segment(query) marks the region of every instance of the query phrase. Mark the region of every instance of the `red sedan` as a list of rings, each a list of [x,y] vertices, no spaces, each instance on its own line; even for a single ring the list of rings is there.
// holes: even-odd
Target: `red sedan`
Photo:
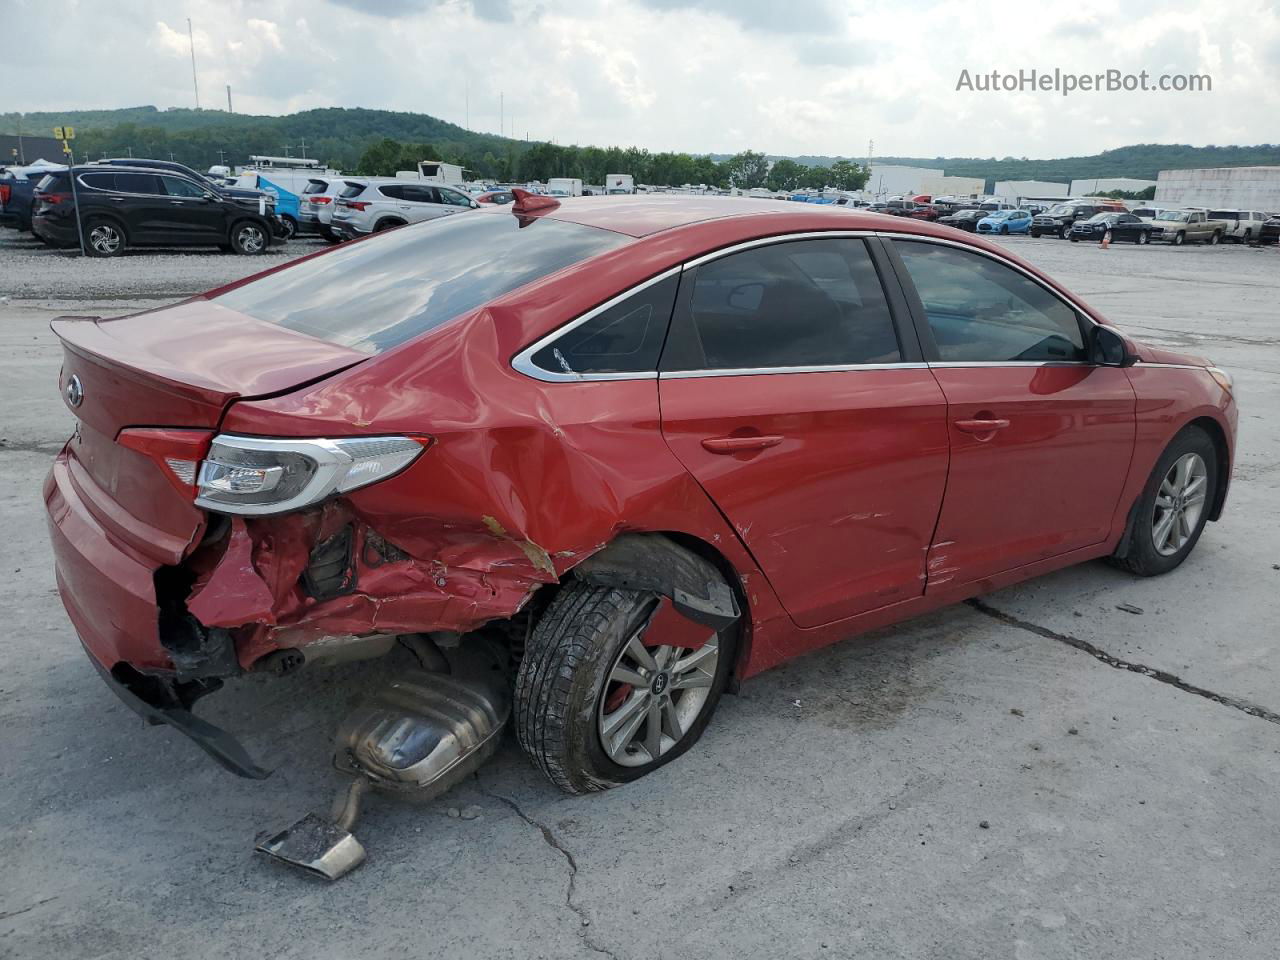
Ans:
[[[1133,342],[1073,294],[1003,248],[926,223],[839,208],[734,198],[615,197],[558,202],[518,192],[516,204],[423,223],[328,250],[170,307],[110,320],[63,317],[52,325],[66,346],[60,386],[78,425],[44,484],[59,585],[69,617],[102,676],[141,714],[179,727],[234,772],[262,775],[236,740],[189,712],[195,700],[242,673],[385,655],[399,637],[429,666],[479,640],[502,645],[515,673],[511,716],[522,746],[560,788],[583,793],[630,781],[677,757],[700,737],[724,689],[800,653],[1071,564],[1103,557],[1140,576],[1177,568],[1224,507],[1238,421],[1230,377],[1204,360]]]

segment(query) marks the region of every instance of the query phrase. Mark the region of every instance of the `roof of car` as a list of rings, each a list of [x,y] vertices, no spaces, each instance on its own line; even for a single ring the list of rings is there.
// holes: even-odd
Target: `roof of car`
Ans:
[[[674,228],[712,220],[777,215],[787,215],[790,220],[800,217],[812,221],[813,229],[881,229],[899,219],[834,204],[812,204],[757,198],[685,195],[681,196],[618,195],[612,196],[561,199],[558,207],[539,213],[545,217],[613,231],[637,238]],[[511,210],[503,206],[500,211]]]

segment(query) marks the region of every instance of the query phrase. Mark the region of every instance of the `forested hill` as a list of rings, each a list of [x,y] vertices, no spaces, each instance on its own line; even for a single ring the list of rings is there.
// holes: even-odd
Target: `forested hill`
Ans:
[[[167,156],[204,168],[224,157],[230,162],[244,162],[249,154],[301,155],[305,138],[305,154],[344,169],[354,169],[366,150],[385,138],[407,144],[431,144],[443,158],[459,157],[477,167],[516,166],[516,160],[532,143],[469,130],[426,114],[357,108],[323,108],[282,116],[259,116],[215,110],[167,109],[145,106],[111,110],[28,113],[21,116],[22,133],[48,137],[54,125],[73,124],[78,132],[77,148],[95,157],[104,153]],[[1137,144],[1092,155],[1043,160],[1009,157],[876,157],[876,162],[942,168],[950,175],[981,177],[990,180],[1061,180],[1096,177],[1130,177],[1154,180],[1159,170],[1217,166],[1280,165],[1280,145],[1194,147],[1176,144]],[[809,155],[791,158],[806,166],[831,166],[838,157]],[[18,114],[0,114],[0,133],[18,133]]]

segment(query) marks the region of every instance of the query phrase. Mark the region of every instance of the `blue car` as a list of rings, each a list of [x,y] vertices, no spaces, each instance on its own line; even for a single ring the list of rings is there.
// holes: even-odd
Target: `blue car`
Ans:
[[[977,233],[995,233],[1005,235],[1015,233],[1027,234],[1030,230],[1032,215],[1028,210],[1003,210],[994,212],[979,221],[977,225]]]

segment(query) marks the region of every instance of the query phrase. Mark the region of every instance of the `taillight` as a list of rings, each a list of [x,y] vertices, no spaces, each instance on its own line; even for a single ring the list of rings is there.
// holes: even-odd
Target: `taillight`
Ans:
[[[158,464],[171,484],[188,497],[195,496],[198,466],[207,454],[214,435],[212,431],[170,428],[125,428],[116,439],[121,445],[146,455]]]
[[[370,202],[349,200],[345,202],[347,206],[358,211],[364,211],[370,204]]]
[[[9,202],[11,195],[11,184],[0,184],[0,204],[6,204]]]
[[[37,199],[45,203],[52,205],[59,204],[70,199],[70,194],[54,193],[41,193],[36,195]]]
[[[220,435],[214,439],[198,473],[196,505],[218,512],[247,515],[275,514],[294,510],[393,476],[409,466],[431,442],[428,438],[395,436],[324,439],[273,439]]]
[[[327,196],[313,196],[308,198],[310,203],[315,204],[328,204],[331,200],[331,198]]]

